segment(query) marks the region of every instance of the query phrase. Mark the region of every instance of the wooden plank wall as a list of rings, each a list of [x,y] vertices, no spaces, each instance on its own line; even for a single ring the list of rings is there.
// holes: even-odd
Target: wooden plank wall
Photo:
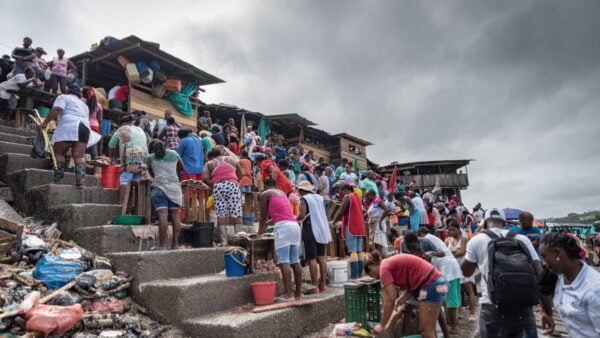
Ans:
[[[164,116],[164,111],[168,109],[172,111],[176,121],[185,127],[190,128],[195,131],[197,127],[197,121],[198,113],[195,109],[193,116],[189,117],[182,115],[170,102],[153,96],[131,87],[130,98],[131,111],[140,110],[146,112],[149,117],[158,119],[162,119]]]
[[[331,157],[331,153],[328,151],[306,143],[302,143],[303,148],[305,149],[305,153],[306,153],[311,150],[314,152],[315,156],[315,160],[318,161],[320,157],[321,157],[325,158],[328,163]]]
[[[366,146],[355,143],[345,138],[340,137],[340,152],[341,158],[346,158],[353,161],[354,163],[354,159],[358,159],[358,163],[360,170],[366,170],[368,166],[367,167],[367,163]],[[349,145],[352,145],[356,147],[360,150],[361,154],[357,155],[349,151]]]

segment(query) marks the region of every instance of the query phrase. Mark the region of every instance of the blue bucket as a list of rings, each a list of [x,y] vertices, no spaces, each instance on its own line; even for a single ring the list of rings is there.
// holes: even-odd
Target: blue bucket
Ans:
[[[224,257],[225,257],[225,268],[227,277],[240,277],[245,275],[245,269],[246,265],[244,257],[241,253],[226,253]]]
[[[244,215],[243,218],[243,224],[247,226],[251,226],[254,225],[255,221],[255,216],[253,215]]]

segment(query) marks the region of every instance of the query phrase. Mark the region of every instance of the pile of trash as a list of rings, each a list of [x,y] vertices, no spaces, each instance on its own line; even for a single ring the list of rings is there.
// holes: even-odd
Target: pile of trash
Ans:
[[[0,336],[17,337],[21,336],[36,337],[41,333],[44,337],[57,336],[84,338],[103,337],[160,337],[172,334],[162,334],[173,328],[159,324],[146,317],[146,310],[131,299],[129,292],[133,278],[115,270],[109,259],[95,255],[74,243],[61,240],[56,224],[46,226],[29,222],[25,227],[21,246],[16,252],[0,258]]]

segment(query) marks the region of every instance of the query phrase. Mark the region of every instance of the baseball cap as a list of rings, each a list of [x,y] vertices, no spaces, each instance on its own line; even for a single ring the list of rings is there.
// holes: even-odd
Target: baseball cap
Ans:
[[[500,219],[504,221],[506,221],[506,218],[504,210],[496,208],[491,208],[487,210],[485,214],[485,219]]]

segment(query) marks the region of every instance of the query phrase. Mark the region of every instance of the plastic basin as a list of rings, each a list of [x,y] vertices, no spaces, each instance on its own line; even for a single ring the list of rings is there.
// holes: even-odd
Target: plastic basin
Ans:
[[[122,225],[139,225],[143,222],[145,217],[144,216],[136,215],[115,215],[117,216],[113,216],[113,224]]]

